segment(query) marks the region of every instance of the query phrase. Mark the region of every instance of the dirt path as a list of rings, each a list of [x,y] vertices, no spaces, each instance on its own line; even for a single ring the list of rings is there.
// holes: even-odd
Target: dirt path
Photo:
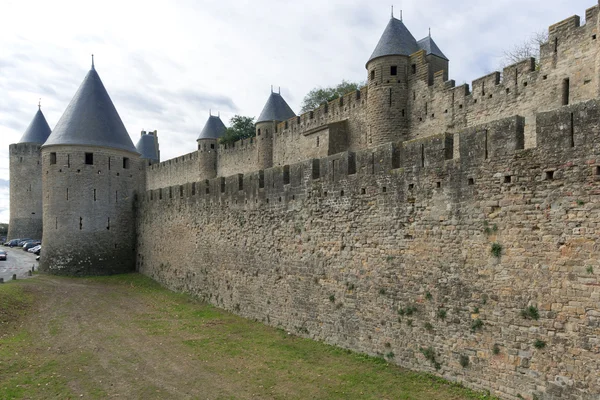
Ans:
[[[25,321],[25,327],[36,336],[33,352],[40,363],[53,361],[68,368],[61,374],[73,376],[66,383],[73,393],[103,397],[133,399],[138,398],[155,399],[178,398],[213,398],[228,397],[245,398],[230,381],[225,386],[221,383],[218,375],[206,370],[204,363],[193,356],[181,342],[181,336],[158,335],[143,328],[143,321],[159,321],[166,325],[177,324],[165,317],[162,307],[146,295],[140,295],[126,287],[79,280],[39,276],[39,282],[32,290],[36,291],[38,312]]]
[[[27,314],[12,324],[8,333],[0,328],[0,399],[66,399],[85,398],[160,399],[243,399],[251,398],[302,399],[360,398],[381,399],[441,399],[450,400],[482,398],[466,390],[436,379],[397,368],[377,359],[373,359],[319,343],[295,337],[285,332],[243,319],[192,299],[163,289],[149,279],[137,274],[116,277],[81,279],[41,276],[11,284],[20,286],[23,292],[33,298],[33,306]]]

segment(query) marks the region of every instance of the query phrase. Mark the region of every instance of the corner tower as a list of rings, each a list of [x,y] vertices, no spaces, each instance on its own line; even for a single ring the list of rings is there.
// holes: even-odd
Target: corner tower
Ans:
[[[10,216],[8,238],[26,238],[41,239],[43,230],[42,209],[42,185],[41,146],[47,139],[51,132],[50,128],[41,110],[41,106],[39,108],[30,124],[18,143],[9,145],[10,197]]]
[[[199,179],[211,179],[217,177],[217,159],[218,139],[224,135],[227,128],[222,121],[219,116],[210,115],[205,125],[197,138],[198,149],[199,175]]]
[[[257,164],[259,169],[264,169],[272,167],[273,163],[273,136],[277,131],[277,124],[288,119],[295,117],[296,115],[281,95],[280,93],[275,93],[271,90],[271,94],[266,103],[256,123],[257,159]]]
[[[368,73],[367,121],[367,145],[372,146],[401,139],[408,134],[408,77],[411,72],[410,55],[420,50],[416,40],[401,20],[392,16],[366,66]]]
[[[140,158],[97,72],[93,65],[50,136],[42,148],[44,251],[40,261],[40,270],[51,273],[65,275],[106,275],[133,271],[135,266],[135,216],[134,203],[143,173]]]

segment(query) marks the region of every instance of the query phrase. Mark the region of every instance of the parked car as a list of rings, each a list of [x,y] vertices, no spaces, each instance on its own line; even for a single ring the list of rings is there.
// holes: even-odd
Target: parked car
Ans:
[[[7,259],[7,252],[3,250],[0,250],[0,260],[2,260],[6,261]]]
[[[18,245],[18,243],[23,239],[14,239],[10,240],[4,244],[5,246],[14,247]]]
[[[41,248],[41,244],[39,244],[35,246],[28,249],[27,251],[31,253],[35,253]]]
[[[28,241],[23,244],[22,249],[25,251],[29,250],[29,249],[41,244],[40,241],[35,241],[31,240],[33,241]]]
[[[24,238],[26,239],[20,239],[20,240],[17,244],[17,246],[22,247],[26,242],[34,240],[35,239],[28,238]]]

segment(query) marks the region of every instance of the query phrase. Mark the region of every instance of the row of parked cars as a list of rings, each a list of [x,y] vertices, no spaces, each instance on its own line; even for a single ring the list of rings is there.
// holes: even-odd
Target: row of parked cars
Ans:
[[[24,239],[13,239],[6,242],[3,246],[14,247],[21,247],[25,251],[27,251],[39,255],[41,250],[41,241],[33,239],[26,238]]]

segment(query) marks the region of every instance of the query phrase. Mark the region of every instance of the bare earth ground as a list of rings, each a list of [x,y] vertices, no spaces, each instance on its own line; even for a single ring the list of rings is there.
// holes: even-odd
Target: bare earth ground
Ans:
[[[40,399],[111,398],[134,399],[236,399],[258,398],[329,399],[333,398],[410,399],[481,399],[489,397],[423,374],[416,374],[388,364],[383,361],[290,335],[283,331],[235,316],[189,297],[167,291],[149,279],[137,274],[113,277],[80,279],[45,276],[0,285],[0,399]]]

